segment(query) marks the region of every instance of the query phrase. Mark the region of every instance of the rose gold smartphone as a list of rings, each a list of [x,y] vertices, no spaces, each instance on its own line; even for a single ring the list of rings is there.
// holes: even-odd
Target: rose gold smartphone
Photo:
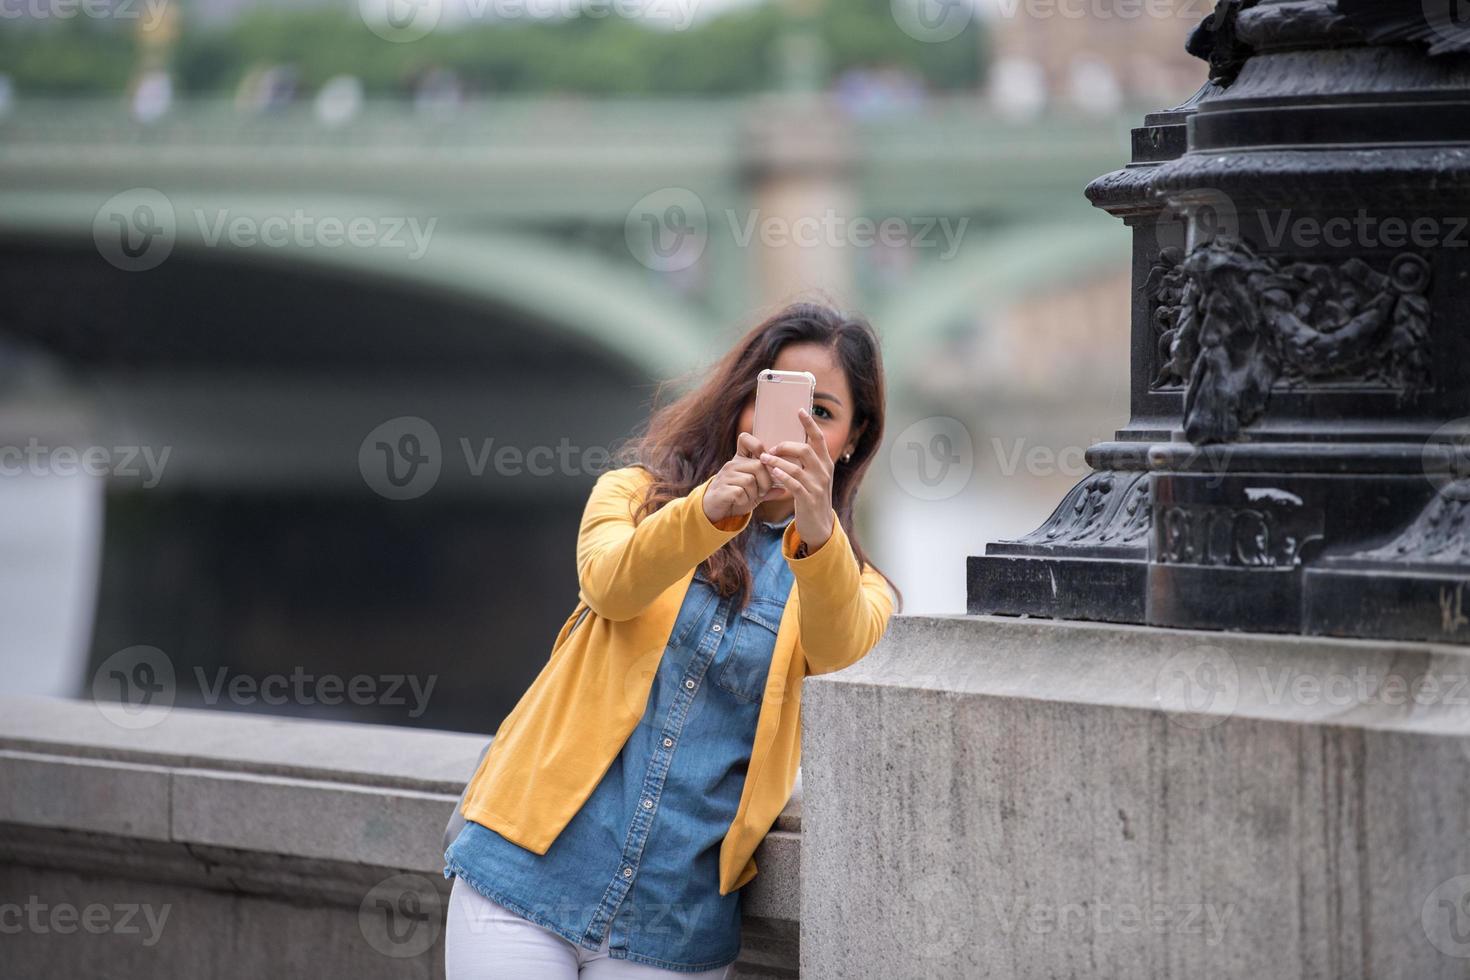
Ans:
[[[776,444],[783,441],[805,442],[807,437],[797,412],[800,407],[811,413],[816,378],[811,372],[780,371],[767,369],[758,374],[753,427],[753,434],[768,451]]]

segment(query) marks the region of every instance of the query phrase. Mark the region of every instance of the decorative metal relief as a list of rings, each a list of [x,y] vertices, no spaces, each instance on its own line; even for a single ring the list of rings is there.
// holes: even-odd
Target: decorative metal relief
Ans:
[[[1150,303],[1150,317],[1155,333],[1157,372],[1150,385],[1155,389],[1183,388],[1188,374],[1176,370],[1174,347],[1195,300],[1195,287],[1182,266],[1184,255],[1181,249],[1170,247],[1163,250],[1144,283],[1143,290]]]
[[[1075,486],[1045,524],[1020,541],[1030,545],[1099,546],[1131,546],[1145,543],[1150,525],[1149,484],[1146,472],[1101,471],[1091,475]]]
[[[1264,412],[1272,387],[1327,382],[1348,382],[1392,389],[1406,396],[1429,385],[1429,264],[1412,252],[1397,255],[1382,273],[1357,256],[1340,262],[1296,262],[1257,254],[1239,238],[1220,236],[1184,254],[1167,248],[1143,286],[1153,306],[1160,365],[1154,388],[1186,386],[1185,433],[1193,444],[1230,441]]]
[[[1300,564],[1303,546],[1322,537],[1322,519],[1320,511],[1194,503],[1161,507],[1157,514],[1153,560],[1160,564],[1227,566],[1245,568],[1289,568]]]
[[[1351,557],[1358,560],[1387,561],[1396,563],[1470,566],[1470,481],[1461,480],[1447,484],[1397,537],[1380,547],[1360,552]]]

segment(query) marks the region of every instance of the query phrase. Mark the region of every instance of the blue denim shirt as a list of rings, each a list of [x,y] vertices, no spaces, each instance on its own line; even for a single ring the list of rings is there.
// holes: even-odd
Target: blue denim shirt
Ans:
[[[542,856],[470,820],[445,853],[445,877],[456,875],[501,905],[583,947],[596,950],[607,933],[610,956],[683,972],[710,970],[732,963],[740,951],[741,891],[719,895],[718,854],[741,797],[780,619],[794,579],[781,551],[781,536],[790,518],[777,523],[753,520],[746,553],[751,572],[751,598],[745,609],[734,610],[734,597],[721,599],[701,570],[695,572],[658,668],[644,714],[592,794]]]

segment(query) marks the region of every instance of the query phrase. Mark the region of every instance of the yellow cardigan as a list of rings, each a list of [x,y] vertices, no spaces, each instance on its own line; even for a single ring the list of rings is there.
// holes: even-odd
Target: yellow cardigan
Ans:
[[[546,665],[501,725],[468,786],[460,813],[539,855],[544,853],[588,798],[642,716],[660,661],[697,565],[747,526],[749,514],[712,523],[702,511],[703,496],[713,477],[634,524],[632,513],[652,475],[639,465],[606,471],[597,480],[584,510],[576,549],[580,601],[556,636]],[[803,676],[839,670],[861,659],[882,637],[894,607],[894,596],[882,576],[871,566],[861,571],[835,511],[831,537],[815,551],[795,559],[800,540],[793,520],[783,533],[782,550],[795,579],[780,623],[743,793],[720,850],[720,895],[728,894],[746,884],[758,871],[752,855],[791,796],[800,759],[800,695]]]

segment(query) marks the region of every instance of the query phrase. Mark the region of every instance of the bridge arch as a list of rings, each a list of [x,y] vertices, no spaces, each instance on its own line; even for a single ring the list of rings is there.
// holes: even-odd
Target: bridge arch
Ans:
[[[306,244],[241,244],[228,233],[228,224],[239,221],[257,230],[269,219],[291,214],[298,204],[284,197],[220,194],[172,195],[166,265],[177,256],[198,263],[285,268],[364,288],[405,290],[430,300],[451,302],[500,317],[517,316],[623,363],[635,373],[654,379],[678,374],[696,364],[714,330],[703,313],[640,281],[638,266],[621,266],[603,257],[528,234],[454,226],[385,199],[312,196],[311,215],[369,219],[386,240],[396,237],[396,245]],[[65,248],[79,262],[89,253],[99,268],[105,263],[95,244],[94,228],[103,199],[90,193],[32,193],[0,196],[6,215],[0,219],[0,236],[18,246]],[[420,255],[405,226],[410,220],[428,233]],[[146,278],[155,269],[128,274]]]

